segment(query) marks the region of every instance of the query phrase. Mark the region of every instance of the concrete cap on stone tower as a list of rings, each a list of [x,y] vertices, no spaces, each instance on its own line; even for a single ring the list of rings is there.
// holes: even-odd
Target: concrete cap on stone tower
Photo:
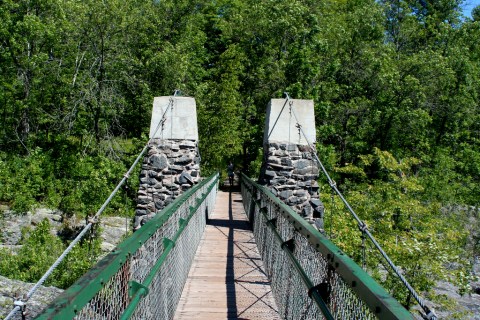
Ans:
[[[298,117],[298,121],[302,128],[310,143],[316,143],[316,133],[314,113],[314,105],[313,100],[289,99],[291,100],[281,99],[271,99],[270,103],[268,104],[266,118],[264,137],[264,144],[271,142],[287,142],[299,145],[306,145],[308,144],[303,135],[299,130],[294,114]],[[294,112],[290,113],[290,107],[293,108]]]
[[[196,108],[196,103],[194,98],[189,97],[163,96],[154,98],[149,138],[172,139],[193,140],[198,141],[198,132]],[[158,124],[162,121],[162,115],[164,120],[163,129],[161,125],[155,134]]]

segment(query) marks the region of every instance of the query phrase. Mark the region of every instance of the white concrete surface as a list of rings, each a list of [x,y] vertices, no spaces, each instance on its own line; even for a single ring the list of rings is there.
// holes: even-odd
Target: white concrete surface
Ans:
[[[295,113],[302,128],[309,142],[312,143],[316,142],[316,133],[314,111],[314,105],[313,100],[290,99],[286,104],[287,99],[272,99],[267,108],[264,138],[264,143],[273,142],[287,142],[299,145],[306,145],[308,144],[303,135],[299,131],[296,125],[297,123],[294,114]],[[290,107],[295,111],[290,113]]]
[[[196,108],[195,98],[185,97],[163,96],[154,98],[149,137],[151,138],[170,139],[185,139],[198,141],[198,130]],[[161,126],[155,134],[155,130],[162,119],[162,115],[165,120],[163,127]],[[168,108],[170,104],[173,108]]]

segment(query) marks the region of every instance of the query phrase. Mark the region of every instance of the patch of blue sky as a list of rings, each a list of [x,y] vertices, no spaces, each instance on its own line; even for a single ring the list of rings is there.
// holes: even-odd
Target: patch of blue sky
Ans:
[[[471,12],[473,8],[480,5],[480,0],[465,0],[463,4],[462,3],[462,8],[464,16],[471,18]]]

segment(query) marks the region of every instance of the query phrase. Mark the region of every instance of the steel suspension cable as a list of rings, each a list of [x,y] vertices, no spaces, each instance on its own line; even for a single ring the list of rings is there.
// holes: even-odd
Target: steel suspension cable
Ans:
[[[340,198],[356,221],[357,221],[359,229],[368,236],[376,248],[384,258],[404,285],[422,308],[426,314],[426,319],[437,320],[437,317],[434,311],[430,310],[423,300],[400,272],[396,266],[370,232],[367,225],[363,222],[355,212],[338,188],[335,181],[331,177],[316,153],[314,147],[308,139],[299,121],[294,109],[292,107],[292,112],[299,128],[321,169],[327,179],[330,186]],[[286,103],[291,99],[286,91],[285,93],[286,97]]]
[[[27,302],[34,294],[37,290],[46,280],[71,251],[75,245],[79,242],[98,220],[98,218],[108,205],[121,187],[127,180],[146,151],[151,141],[165,121],[164,118],[167,111],[173,103],[171,98],[170,102],[162,116],[151,138],[147,142],[137,157],[132,165],[103,204],[93,217],[89,219],[89,223],[84,228],[70,244],[55,262],[51,266],[34,286],[29,290],[24,299],[21,299],[14,301],[15,308],[6,316],[5,320],[10,320],[19,311],[25,308]]]
[[[279,114],[276,119],[272,128],[268,134],[267,139],[266,138],[267,142],[270,137],[279,119],[282,114],[285,107],[289,100],[288,98],[283,106]]]

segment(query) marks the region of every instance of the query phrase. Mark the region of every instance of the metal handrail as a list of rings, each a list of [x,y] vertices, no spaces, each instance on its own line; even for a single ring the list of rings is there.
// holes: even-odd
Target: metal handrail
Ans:
[[[302,280],[308,291],[310,296],[320,309],[327,320],[335,320],[331,313],[326,303],[306,273],[301,264],[296,258],[293,253],[293,248],[289,244],[288,240],[286,241],[282,237],[276,229],[275,220],[268,220],[267,211],[261,207],[260,212],[264,217],[267,221],[267,225],[272,231],[274,236],[277,241],[277,245],[280,245],[281,249],[286,253],[291,263]],[[260,207],[260,202],[253,200],[258,207]]]
[[[180,219],[179,223],[180,227],[172,239],[164,238],[164,244],[165,248],[163,254],[151,270],[149,274],[145,280],[141,285],[140,289],[134,294],[131,301],[121,318],[123,320],[129,319],[135,310],[139,303],[141,298],[145,296],[148,292],[148,288],[171,252],[181,234],[183,233],[190,220],[191,220],[194,214],[196,214],[198,209],[210,192],[215,185],[214,183],[208,188],[207,192],[203,193],[201,198],[197,199],[197,203],[194,207],[190,207],[190,214],[186,220]]]
[[[292,265],[300,274],[301,279],[307,276],[304,280],[305,290],[319,307],[325,318],[329,318],[334,312],[324,312],[323,304],[327,304],[322,297],[324,293],[320,287],[314,286],[313,282],[304,271],[302,265],[307,262],[292,255],[295,249],[287,244],[288,240],[281,237],[275,225],[276,219],[281,218],[288,224],[292,232],[302,237],[311,249],[323,256],[328,265],[329,270],[336,273],[346,285],[368,308],[372,314],[382,319],[413,319],[412,315],[395,299],[360,267],[329,240],[293,210],[274,195],[267,188],[256,183],[242,173],[241,178],[243,193],[248,193],[251,198],[251,202],[256,208],[256,212],[261,213],[265,225],[260,228],[269,228],[274,231],[274,235],[277,239],[277,244],[282,250],[286,251]],[[250,221],[258,219],[258,215],[252,214],[252,208],[246,208]],[[259,239],[256,239],[258,245]]]
[[[123,242],[114,250],[97,263],[94,267],[54,300],[37,319],[72,319],[76,317],[79,311],[87,305],[104,287],[106,283],[126,266],[137,251],[161,228],[168,223],[178,224],[178,228],[173,239],[162,238],[163,250],[159,258],[142,283],[132,281],[128,282],[129,301],[122,306],[124,310],[121,310],[122,319],[128,319],[141,299],[148,291],[148,287],[172,249],[174,248],[176,241],[200,206],[217,185],[220,175],[216,173],[185,192],[171,203]],[[187,218],[176,221],[170,220],[179,208],[195,199],[195,204],[189,207],[190,212]],[[207,190],[199,197],[195,197],[202,188]]]

